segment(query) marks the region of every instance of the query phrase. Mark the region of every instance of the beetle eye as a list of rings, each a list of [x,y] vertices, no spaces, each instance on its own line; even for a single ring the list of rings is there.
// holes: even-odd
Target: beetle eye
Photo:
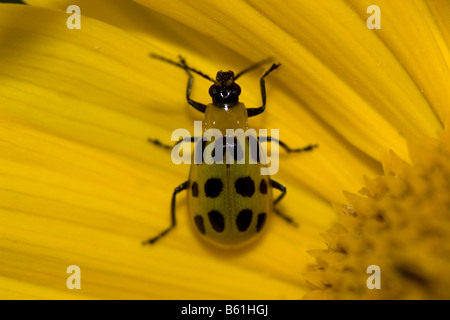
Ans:
[[[213,97],[217,96],[218,92],[218,86],[216,85],[212,85],[209,89],[209,94],[212,98]]]
[[[232,95],[235,96],[239,96],[241,92],[241,89],[239,85],[235,84],[233,86]]]

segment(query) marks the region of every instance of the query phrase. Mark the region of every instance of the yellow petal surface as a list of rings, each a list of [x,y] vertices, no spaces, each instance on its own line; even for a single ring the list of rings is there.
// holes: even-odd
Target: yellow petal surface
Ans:
[[[247,2],[237,1],[227,2],[211,1],[199,3],[194,1],[169,1],[171,5],[149,0],[137,1],[146,5],[216,39],[220,39],[229,46],[243,55],[255,52],[256,48],[263,53],[277,53],[277,57],[287,65],[284,85],[297,95],[298,100],[303,102],[310,111],[317,115],[354,145],[375,159],[379,159],[382,150],[391,149],[408,158],[406,144],[402,136],[421,135],[436,136],[436,131],[443,129],[439,119],[413,79],[395,54],[394,49],[382,42],[376,32],[367,28],[364,16],[366,9],[354,8],[346,1],[288,1],[281,5],[269,1]],[[398,6],[384,5],[395,9],[396,17],[400,22],[410,18]],[[428,27],[429,20],[419,22],[417,27]],[[416,16],[421,8],[410,8]],[[444,102],[441,96],[435,104]],[[443,71],[444,83],[448,75]],[[445,115],[445,111],[440,111],[439,116]],[[443,108],[436,106],[436,110]]]
[[[445,42],[439,42],[439,45],[444,52],[449,50],[450,36],[450,22],[448,18],[450,14],[450,3],[445,0],[427,0],[426,2],[439,28],[441,35]],[[446,63],[448,67],[450,63],[448,55],[444,55]]]
[[[302,183],[327,200],[340,201],[344,200],[340,187],[347,190],[357,191],[364,175],[372,175],[380,170],[381,166],[369,156],[355,147],[353,141],[349,141],[334,129],[330,127],[308,110],[302,97],[298,97],[296,88],[293,92],[287,87],[285,80],[292,79],[291,83],[299,83],[306,77],[298,74],[294,77],[291,72],[294,66],[278,56],[279,50],[270,51],[256,47],[245,53],[237,52],[228,38],[219,38],[215,39],[203,34],[204,28],[198,32],[186,27],[187,20],[177,22],[154,12],[143,6],[125,1],[116,1],[112,6],[106,1],[79,1],[82,13],[122,28],[144,40],[154,43],[158,46],[156,52],[176,59],[177,54],[182,54],[190,65],[210,75],[214,75],[220,68],[242,69],[259,59],[274,56],[284,65],[267,79],[268,100],[266,112],[260,117],[250,119],[250,126],[258,128],[280,128],[280,138],[294,147],[314,143],[320,144],[320,152],[310,157],[302,157],[300,162],[298,157],[284,157],[280,167],[280,180],[288,183],[293,175],[286,175],[284,169],[297,173],[293,183]],[[243,89],[242,100],[249,108],[261,105],[259,90],[258,72],[254,72],[240,79],[240,84]],[[174,92],[180,93],[177,97],[183,98],[185,79],[182,72],[168,65],[157,62],[158,70],[162,67],[164,75],[172,75],[181,81],[174,87],[174,80],[168,87],[163,80],[157,90],[173,99]],[[198,78],[194,86],[193,97],[198,101],[209,102],[210,98],[207,93],[210,83]],[[31,1],[27,3],[63,10],[70,5],[70,1]],[[190,112],[191,118],[182,127],[192,127],[193,118],[202,119],[197,112]],[[185,19],[190,19],[189,13],[194,7],[186,11]],[[185,101],[179,101],[177,107],[186,105]],[[359,139],[360,133],[351,136]],[[373,145],[369,143],[365,143],[367,148]],[[118,11],[130,14],[117,14]],[[180,127],[173,125],[172,129]],[[113,15],[108,12],[114,10]],[[214,23],[211,28],[217,27]]]
[[[369,30],[366,26],[366,3],[355,1],[285,1],[283,5],[268,1],[135,1],[80,1],[82,29],[69,31],[66,26],[68,1],[32,1],[28,4],[47,8],[0,4],[0,151],[0,244],[1,296],[9,298],[76,298],[261,299],[300,298],[307,291],[302,274],[313,259],[306,251],[325,247],[320,235],[335,219],[329,202],[345,202],[342,190],[357,191],[363,183],[363,178],[381,172],[380,157],[389,148],[405,160],[409,158],[405,136],[437,136],[448,113],[448,90],[442,90],[448,83],[448,52],[445,13],[448,6],[442,1],[413,1],[404,7],[382,1],[382,30]],[[257,243],[243,250],[226,252],[207,246],[196,237],[187,218],[185,196],[181,193],[177,202],[177,228],[155,246],[145,248],[140,242],[163,230],[169,224],[169,203],[174,187],[186,180],[188,167],[172,165],[169,153],[146,143],[147,136],[169,142],[171,131],[177,128],[191,129],[193,120],[202,116],[186,106],[185,95],[186,76],[184,71],[147,57],[151,51],[174,59],[182,53],[190,65],[212,76],[222,68],[237,70],[268,56],[274,56],[284,65],[266,79],[268,96],[266,113],[249,123],[255,128],[280,128],[280,138],[293,147],[317,142],[321,147],[312,153],[297,155],[281,155],[279,172],[274,178],[287,186],[288,194],[279,207],[281,211],[294,217],[301,227],[294,228],[275,218],[266,235]],[[248,107],[260,106],[258,71],[241,78],[242,100]],[[66,268],[74,263],[82,269],[82,290],[68,290]],[[195,83],[193,98],[206,103],[209,83],[198,78]],[[419,33],[420,41],[409,35]]]
[[[166,65],[148,59],[148,53],[155,50],[158,44],[152,46],[113,26],[83,16],[81,30],[66,29],[66,12],[41,8],[1,4],[0,9],[0,47],[2,59],[0,63],[0,164],[0,266],[1,274],[0,297],[5,298],[134,298],[179,299],[262,299],[299,298],[307,291],[300,273],[313,259],[305,253],[308,248],[323,248],[318,234],[329,226],[333,218],[329,205],[322,197],[299,182],[290,185],[288,200],[279,208],[295,217],[301,227],[293,228],[280,219],[274,219],[266,235],[251,247],[235,252],[223,252],[202,243],[195,235],[186,216],[185,197],[179,197],[178,225],[175,231],[155,246],[142,246],[141,242],[163,230],[169,224],[169,204],[173,188],[186,179],[188,167],[172,165],[169,153],[147,144],[148,136],[167,137],[174,128],[192,125],[192,116],[183,109],[185,78],[182,72],[168,73]],[[77,264],[81,270],[81,290],[67,288],[67,268]]]
[[[448,102],[450,99],[450,90],[442,89],[450,87],[450,53],[445,36],[449,26],[436,23],[435,15],[450,16],[448,1],[446,7],[442,1],[431,1],[415,0],[404,3],[388,1],[381,1],[377,2],[382,17],[381,28],[375,32],[379,40],[383,41],[408,73],[416,87],[416,91],[422,95],[441,123],[445,123],[449,110]],[[349,0],[350,3],[363,19],[368,15],[363,11],[373,3],[369,0],[360,1],[356,0]],[[422,123],[426,122],[432,129],[438,127],[432,120],[418,113],[413,120]],[[410,100],[410,107],[408,113],[412,112],[412,108],[426,109],[426,106],[417,103],[418,99]],[[413,89],[404,88],[411,98],[416,98],[412,94]],[[436,8],[442,8],[442,12],[438,14]],[[436,136],[430,132],[429,136]],[[404,81],[400,85],[404,87]]]

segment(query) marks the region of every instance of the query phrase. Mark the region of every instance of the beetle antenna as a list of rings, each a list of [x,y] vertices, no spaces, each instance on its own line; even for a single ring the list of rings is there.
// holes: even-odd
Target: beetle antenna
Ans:
[[[235,75],[233,79],[236,80],[241,76],[246,73],[255,69],[274,60],[273,57],[269,57],[248,67]]]
[[[180,56],[181,63],[172,60],[162,56],[155,54],[151,53],[150,56],[151,57],[165,62],[181,68],[186,70],[191,71],[210,81],[214,83],[216,83],[216,81],[209,76],[200,71],[195,69],[188,66],[187,65],[184,59]]]

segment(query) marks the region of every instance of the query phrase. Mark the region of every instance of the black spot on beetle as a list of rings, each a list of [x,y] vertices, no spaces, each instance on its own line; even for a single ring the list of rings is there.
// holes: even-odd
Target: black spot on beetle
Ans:
[[[251,210],[249,209],[242,209],[237,216],[236,220],[236,224],[239,231],[242,232],[247,230],[251,223],[253,214]]]
[[[245,197],[250,197],[254,194],[255,190],[255,188],[254,181],[249,177],[243,177],[245,178],[240,178],[236,180],[235,185],[236,188],[236,192]]]
[[[261,230],[264,226],[266,221],[267,215],[266,213],[259,213],[257,219],[256,231],[258,232],[262,231]]]
[[[192,196],[194,197],[198,197],[198,184],[197,182],[193,182],[191,187],[192,191]]]
[[[223,188],[223,184],[220,178],[209,178],[205,184],[204,188],[206,197],[216,198],[221,192]]]
[[[198,215],[197,214],[194,218],[195,225],[196,225],[200,233],[205,234],[206,230],[205,232],[204,220],[202,216]]]
[[[219,211],[213,210],[208,213],[209,220],[211,224],[211,225],[216,232],[223,232],[225,227],[225,221],[223,216]]]
[[[262,179],[260,185],[260,192],[263,194],[267,194],[267,184],[265,179]]]

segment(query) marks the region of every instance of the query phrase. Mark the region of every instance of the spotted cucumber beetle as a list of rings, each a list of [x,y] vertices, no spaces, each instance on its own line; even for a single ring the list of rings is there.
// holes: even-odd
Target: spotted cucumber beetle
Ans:
[[[232,150],[236,161],[238,153],[247,158],[245,164],[211,163],[191,164],[189,179],[176,187],[173,193],[171,203],[171,225],[158,235],[144,242],[144,244],[153,244],[175,227],[176,223],[175,205],[176,201],[176,195],[182,191],[187,190],[188,208],[189,215],[194,227],[203,238],[221,247],[229,248],[241,246],[255,239],[257,235],[261,233],[272,214],[274,205],[280,201],[286,194],[286,187],[272,179],[267,175],[261,175],[260,170],[264,165],[259,160],[254,164],[249,164],[248,143],[243,146],[235,139],[225,141],[227,136],[226,129],[248,129],[247,119],[260,114],[265,110],[266,100],[265,77],[281,65],[275,63],[260,77],[260,86],[262,101],[262,106],[257,108],[247,108],[238,100],[242,89],[235,81],[244,74],[268,62],[264,60],[253,65],[236,74],[232,71],[219,71],[214,79],[203,73],[188,66],[185,60],[181,57],[179,62],[174,61],[152,53],[151,57],[158,59],[184,69],[188,76],[188,83],[186,93],[187,102],[195,109],[205,114],[205,130],[212,128],[219,129],[225,137],[223,146]],[[209,92],[213,102],[206,105],[190,99],[194,78],[192,72],[212,82]],[[257,146],[262,142],[275,142],[289,153],[313,150],[318,145],[309,145],[303,148],[292,149],[280,140],[268,136],[258,137]],[[172,146],[164,144],[155,139],[148,139],[150,143],[169,149],[184,141],[195,142],[195,136],[187,139],[181,139]],[[281,193],[274,201],[272,195],[272,188],[279,190]],[[294,224],[291,218],[279,212],[274,212],[287,221]],[[206,144],[200,136],[199,146],[204,150]]]

